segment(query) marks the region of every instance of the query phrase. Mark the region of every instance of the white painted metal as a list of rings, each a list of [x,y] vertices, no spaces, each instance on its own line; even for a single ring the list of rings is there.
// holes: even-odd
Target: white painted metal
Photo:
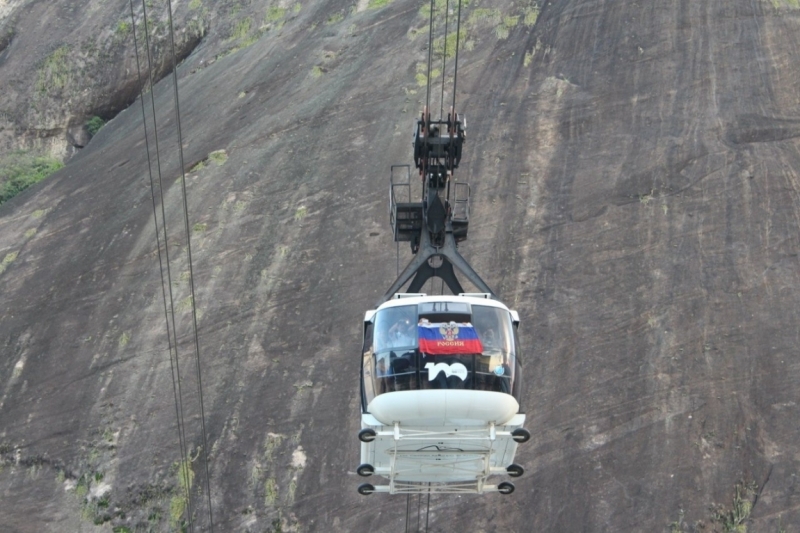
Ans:
[[[519,405],[513,396],[504,393],[472,390],[416,390],[391,392],[378,395],[368,404],[368,411],[384,425],[390,425],[396,422],[413,427],[422,426],[450,426],[463,427],[484,426],[489,423],[504,424],[518,413]]]
[[[440,493],[475,493],[498,492],[498,485],[486,483],[490,476],[507,474],[506,468],[514,462],[517,445],[510,433],[524,425],[526,415],[518,413],[520,405],[512,395],[499,392],[471,390],[424,389],[383,393],[373,397],[362,417],[362,428],[371,428],[377,433],[374,441],[361,443],[361,464],[373,465],[375,475],[389,479],[389,485],[374,485],[374,492],[388,492],[392,494]],[[480,293],[465,293],[458,295],[429,296],[422,294],[399,294],[379,307],[366,313],[365,322],[372,320],[379,309],[433,302],[463,302],[509,310],[505,305]],[[510,311],[512,320],[518,324],[520,318],[515,311]]]
[[[496,307],[507,310],[509,309],[502,303],[496,300],[481,298],[483,297],[444,295],[434,296],[420,295],[408,293],[408,297],[389,300],[378,307],[379,310],[391,307],[413,305],[422,303],[441,302],[464,302],[477,305]]]
[[[371,442],[361,444],[361,463],[373,465],[376,474],[389,479],[389,486],[379,485],[375,487],[376,492],[405,493],[473,493],[496,492],[498,486],[485,483],[488,477],[495,474],[505,474],[507,466],[513,463],[517,444],[510,435],[513,430],[523,426],[526,417],[521,414],[515,415],[503,425],[487,423],[482,426],[411,426],[398,423],[389,425],[380,424],[374,416],[364,414],[361,426],[372,428],[378,436]]]

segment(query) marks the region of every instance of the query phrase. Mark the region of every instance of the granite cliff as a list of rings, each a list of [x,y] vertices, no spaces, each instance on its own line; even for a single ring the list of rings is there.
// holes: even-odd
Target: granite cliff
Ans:
[[[167,531],[180,529],[182,512],[191,505],[198,530],[209,530],[209,500],[216,531],[399,531],[405,527],[406,499],[356,494],[360,320],[395,277],[395,253],[386,213],[389,164],[410,162],[409,134],[424,97],[422,66],[427,56],[425,2],[367,0],[173,1],[186,178],[208,449],[204,451],[191,331],[191,311],[165,2],[148,0],[152,24],[155,102],[170,249],[188,458],[180,456],[141,109],[128,1],[19,1],[0,3],[0,150],[44,151],[67,161],[63,169],[0,207],[0,516],[5,531]],[[512,496],[436,497],[431,500],[430,531],[791,531],[800,529],[800,358],[800,272],[798,268],[800,209],[800,100],[797,58],[800,12],[795,0],[553,0],[549,2],[473,0],[465,7],[457,102],[470,121],[461,175],[473,185],[472,230],[461,251],[522,319],[529,427],[534,436],[518,455],[527,470]],[[108,121],[92,138],[85,129],[92,115]],[[181,479],[191,481],[191,502],[182,497]]]

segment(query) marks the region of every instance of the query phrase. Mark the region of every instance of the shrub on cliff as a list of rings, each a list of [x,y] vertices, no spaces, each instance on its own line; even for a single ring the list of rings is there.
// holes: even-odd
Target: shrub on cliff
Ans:
[[[11,154],[0,161],[0,206],[4,203],[34,184],[44,179],[56,171],[63,167],[63,163],[57,159],[47,156],[37,156],[22,152],[17,152]]]

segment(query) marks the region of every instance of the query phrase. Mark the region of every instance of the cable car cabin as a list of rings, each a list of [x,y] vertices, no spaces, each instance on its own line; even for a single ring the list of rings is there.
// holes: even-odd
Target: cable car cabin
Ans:
[[[522,376],[517,336],[518,314],[487,295],[431,296],[421,294],[396,296],[365,316],[362,370],[362,398],[361,463],[357,473],[363,476],[378,474],[389,479],[389,486],[360,485],[359,492],[422,493],[458,492],[462,493],[513,492],[513,484],[506,482],[495,485],[486,485],[486,478],[493,474],[522,475],[522,467],[513,463],[518,442],[526,442],[531,436],[523,427],[525,416],[520,411]]]

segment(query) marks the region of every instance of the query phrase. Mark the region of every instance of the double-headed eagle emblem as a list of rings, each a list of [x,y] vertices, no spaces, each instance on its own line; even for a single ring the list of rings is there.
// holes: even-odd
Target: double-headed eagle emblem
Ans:
[[[439,327],[439,331],[442,335],[446,341],[452,341],[456,339],[458,335],[459,331],[459,327],[455,324],[443,324]]]

